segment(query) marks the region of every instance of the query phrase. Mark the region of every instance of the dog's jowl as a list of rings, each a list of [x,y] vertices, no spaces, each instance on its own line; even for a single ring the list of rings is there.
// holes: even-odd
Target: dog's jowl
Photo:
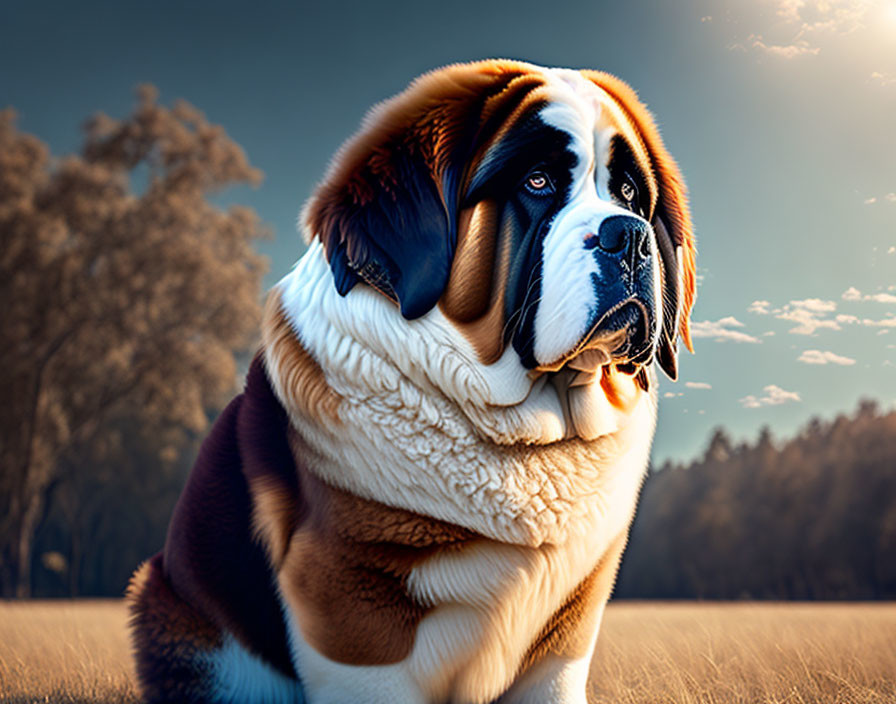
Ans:
[[[678,338],[690,347],[688,320],[695,293],[694,244],[683,181],[650,116],[629,86],[605,73],[544,68],[511,60],[452,65],[417,78],[404,92],[372,110],[356,135],[344,144],[302,214],[307,252],[268,296],[260,348],[241,393],[220,416],[204,445],[174,514],[164,549],[137,570],[129,590],[138,674],[148,701],[426,704],[507,702],[584,702],[589,664],[631,522],[655,427],[657,368],[676,378]]]

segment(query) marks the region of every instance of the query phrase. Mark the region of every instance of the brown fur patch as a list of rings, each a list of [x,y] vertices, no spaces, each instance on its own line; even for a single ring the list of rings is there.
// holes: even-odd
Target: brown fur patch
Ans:
[[[221,632],[191,606],[174,593],[163,574],[161,553],[141,564],[133,576],[127,590],[126,599],[131,615],[132,644],[135,654],[137,672],[143,698],[148,702],[193,701],[202,697],[208,674],[201,656],[222,645]]]
[[[286,554],[290,539],[295,529],[299,514],[299,508],[297,498],[288,487],[283,486],[280,482],[264,477],[249,480],[249,490],[252,497],[252,520],[253,532],[265,547],[275,571],[279,569]]]
[[[610,364],[601,368],[600,385],[610,403],[623,412],[629,414],[640,400],[642,393],[634,375],[626,374]]]
[[[292,537],[279,574],[281,591],[298,621],[304,638],[320,653],[334,661],[356,665],[378,665],[402,661],[412,650],[417,626],[428,610],[407,596],[406,579],[414,565],[439,549],[454,549],[477,536],[471,531],[431,518],[364,499],[326,484],[306,469],[307,459],[314,454],[293,431],[290,440],[298,462],[302,495],[308,513]]]
[[[469,322],[478,318],[485,313],[492,298],[493,278],[495,263],[496,235],[499,213],[497,204],[491,201],[483,201],[462,212],[460,218],[457,250],[453,261],[448,285],[442,299],[442,309],[450,317],[460,322]]]
[[[126,597],[134,622],[139,624],[145,612],[150,597],[152,601],[152,608],[155,618],[148,622],[151,631],[150,636],[155,644],[177,644],[188,641],[190,647],[199,647],[210,649],[220,645],[220,632],[174,593],[163,576],[160,555],[143,563],[134,574],[126,592]]]
[[[290,324],[282,308],[281,294],[275,286],[268,295],[263,316],[262,331],[268,374],[278,396],[290,411],[316,419],[321,423],[330,426],[339,425],[338,408],[341,400],[338,394],[330,387],[320,366],[301,344],[297,334]]]
[[[620,561],[627,541],[627,528],[612,542],[596,567],[575,589],[561,608],[552,615],[523,659],[519,671],[523,672],[549,654],[575,659],[586,656],[605,604],[611,593]]]
[[[683,252],[683,298],[679,332],[688,349],[693,351],[689,325],[691,312],[696,294],[696,249],[686,187],[677,165],[663,144],[659,131],[651,114],[641,102],[633,89],[616,77],[603,72],[583,70],[582,74],[609,94],[626,112],[636,132],[645,145],[651,160],[652,170],[658,181],[660,200],[656,215],[665,221],[675,246],[681,245]]]
[[[476,206],[475,213],[471,213],[472,222],[461,230],[458,255],[455,259],[446,292],[439,307],[471,344],[483,364],[491,364],[499,359],[504,349],[503,331],[505,323],[504,305],[510,259],[509,236],[499,236],[497,219],[496,204],[484,201]]]

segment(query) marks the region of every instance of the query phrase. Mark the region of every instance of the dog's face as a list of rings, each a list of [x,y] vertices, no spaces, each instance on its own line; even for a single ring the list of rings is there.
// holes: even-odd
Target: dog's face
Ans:
[[[310,236],[321,240],[339,294],[367,287],[393,303],[407,321],[436,318],[465,340],[489,388],[483,402],[494,407],[515,408],[527,430],[486,432],[498,441],[543,443],[576,436],[590,440],[618,428],[650,384],[649,365],[655,359],[674,380],[679,333],[689,347],[688,314],[694,298],[694,246],[683,183],[648,113],[628,86],[603,73],[542,68],[515,62],[492,61],[448,67],[421,77],[403,93],[373,110],[359,133],[343,147],[303,215]],[[531,416],[540,416],[541,429],[531,431]]]

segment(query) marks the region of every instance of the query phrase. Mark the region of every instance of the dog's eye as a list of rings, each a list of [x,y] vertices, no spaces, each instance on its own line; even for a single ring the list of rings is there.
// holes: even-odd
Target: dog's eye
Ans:
[[[639,191],[637,183],[633,177],[628,172],[624,172],[625,179],[619,186],[619,196],[629,210],[643,216],[639,195]]]
[[[526,188],[531,192],[538,195],[543,195],[553,193],[554,188],[551,180],[547,173],[543,171],[532,171],[527,177],[525,184]]]

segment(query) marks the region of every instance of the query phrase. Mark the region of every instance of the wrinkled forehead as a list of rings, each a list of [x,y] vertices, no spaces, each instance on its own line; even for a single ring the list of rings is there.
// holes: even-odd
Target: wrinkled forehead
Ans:
[[[546,80],[541,92],[548,103],[540,110],[540,117],[546,123],[569,134],[571,138],[569,148],[575,152],[581,166],[593,168],[596,160],[598,165],[605,164],[609,154],[609,147],[615,136],[625,140],[645,174],[651,172],[649,155],[634,125],[624,109],[604,90],[575,70],[558,68],[542,68]]]

